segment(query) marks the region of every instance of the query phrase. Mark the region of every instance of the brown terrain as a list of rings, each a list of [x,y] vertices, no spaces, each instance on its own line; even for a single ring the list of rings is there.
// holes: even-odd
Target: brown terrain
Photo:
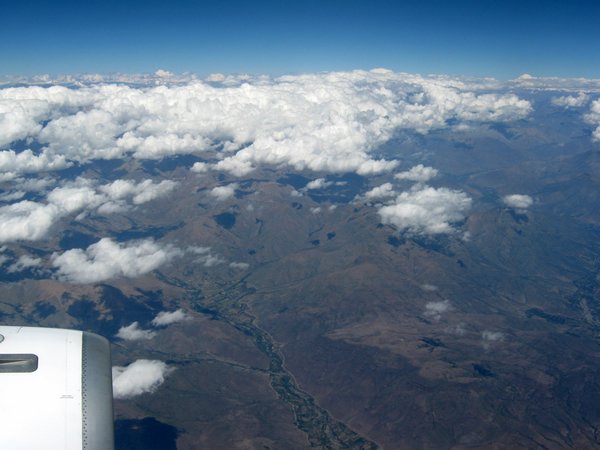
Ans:
[[[452,160],[483,141],[454,145],[446,138],[447,153],[437,153],[429,163],[444,172],[438,183],[466,191],[474,205],[455,233],[440,235],[411,235],[382,224],[375,205],[353,198],[386,179],[366,181],[355,175],[337,190],[292,196],[294,178],[284,169],[258,171],[240,184],[235,197],[220,203],[208,197],[206,190],[237,179],[207,175],[200,177],[181,167],[157,174],[181,182],[172,196],[107,221],[93,215],[81,221],[63,224],[52,239],[26,246],[44,255],[66,246],[65,242],[131,233],[133,237],[157,237],[180,247],[205,246],[226,260],[248,263],[248,269],[229,268],[228,262],[206,268],[191,253],[143,277],[79,286],[33,275],[0,283],[0,312],[3,322],[85,328],[112,338],[114,365],[125,365],[138,358],[159,359],[175,368],[155,392],[115,402],[118,448],[125,449],[331,449],[441,449],[598,448],[600,444],[600,157],[598,151],[577,149],[569,154],[522,158],[522,150],[533,138],[523,130],[502,165],[494,159],[453,166]],[[120,327],[138,321],[144,327],[158,311],[183,308],[192,319],[165,327],[151,340],[124,342],[113,337]],[[504,206],[500,197],[516,192],[529,193],[536,201],[526,212]],[[506,137],[490,129],[481,139],[496,142],[489,155],[501,153]],[[128,162],[122,166],[134,177],[148,169]],[[397,143],[399,152],[412,145],[409,138]],[[432,134],[428,143],[444,140]],[[315,174],[301,173],[309,181]]]

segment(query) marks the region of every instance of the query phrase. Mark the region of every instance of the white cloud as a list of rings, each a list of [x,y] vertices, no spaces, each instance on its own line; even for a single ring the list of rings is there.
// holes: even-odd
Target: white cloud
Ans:
[[[49,204],[54,206],[60,211],[61,215],[66,215],[81,211],[87,208],[93,209],[107,202],[109,198],[105,197],[95,189],[90,181],[81,179],[76,183],[70,183],[64,186],[56,188],[49,193],[47,197]]]
[[[310,210],[311,213],[314,214],[319,214],[321,211],[322,210],[321,207],[311,207]]]
[[[202,162],[195,162],[190,170],[193,172],[198,173],[204,173],[208,172],[209,168],[209,164]]]
[[[52,178],[19,178],[13,181],[15,189],[22,190],[26,192],[37,192],[44,191],[48,188],[56,183],[56,180]]]
[[[441,301],[431,302],[426,303],[424,315],[432,318],[435,320],[440,320],[442,315],[446,312],[452,310],[452,306],[448,300]]]
[[[10,202],[21,199],[27,194],[23,191],[11,191],[13,192],[8,192],[1,194],[0,195],[0,201],[5,202]]]
[[[391,224],[410,233],[425,234],[431,234],[448,233],[453,231],[451,223],[462,220],[471,205],[471,200],[464,192],[451,190],[446,188],[434,188],[426,186],[417,185],[407,192],[401,193],[395,200],[394,204],[381,207],[378,211],[383,223]]]
[[[25,200],[20,202],[5,206],[0,207],[0,242],[7,242],[21,240],[37,240],[42,238],[47,234],[54,222],[58,220],[63,214],[59,208],[55,205],[51,204],[46,205],[30,201]]]
[[[211,248],[210,247],[192,246],[187,249],[187,250],[192,253],[200,255],[204,255],[210,253]]]
[[[593,101],[589,113],[585,116],[585,120],[589,123],[597,127],[593,133],[593,139],[596,141],[600,141],[600,99]]]
[[[507,85],[514,85],[520,88],[551,91],[568,91],[576,93],[585,92],[600,92],[600,79],[571,78],[549,77],[538,77],[527,74],[523,74],[515,80],[511,80]]]
[[[438,290],[438,287],[434,285],[425,283],[427,284],[421,284],[421,289],[422,289],[427,292],[433,292]]]
[[[18,153],[12,150],[6,150],[0,151],[0,173],[8,173],[14,176],[30,173],[34,173],[62,169],[67,167],[71,164],[67,160],[64,155],[49,155],[48,152],[43,152],[37,155],[28,149]]]
[[[57,276],[60,280],[76,284],[87,283],[95,283],[117,277],[133,278],[150,272],[177,257],[182,255],[182,251],[170,245],[161,245],[151,240],[134,241],[123,244],[115,242],[109,238],[103,238],[98,242],[89,246],[86,250],[78,249],[69,250],[61,254],[56,253],[52,254],[52,265],[58,269]]]
[[[19,272],[29,268],[40,266],[43,261],[39,258],[35,258],[28,255],[21,255],[15,263],[8,267],[7,271],[10,273]]]
[[[128,398],[147,393],[153,393],[165,380],[166,376],[170,374],[174,369],[167,366],[163,361],[153,360],[139,359],[127,366],[115,366],[112,368],[113,386],[113,394],[116,399]]]
[[[209,255],[202,256],[195,261],[200,263],[206,267],[213,267],[222,264],[226,262],[223,258],[218,255],[208,254]]]
[[[513,94],[478,93],[478,89],[489,88],[489,82],[469,83],[448,77],[425,77],[382,70],[322,73],[277,78],[242,76],[211,76],[206,84],[190,76],[180,77],[159,69],[154,75],[68,78],[61,81],[80,84],[78,88],[30,86],[0,90],[0,149],[18,140],[32,138],[44,146],[39,156],[27,153],[20,157],[16,154],[7,154],[8,162],[16,174],[39,167],[50,171],[72,162],[84,163],[92,159],[122,158],[129,155],[135,158],[156,159],[181,154],[218,153],[215,168],[241,177],[260,165],[289,166],[296,169],[329,172],[355,172],[365,175],[393,170],[398,162],[375,159],[372,151],[391,138],[397,129],[407,129],[427,134],[432,129],[448,127],[448,121],[509,121],[525,117],[531,110],[531,104]]]
[[[394,176],[396,179],[403,180],[408,180],[418,182],[426,182],[433,178],[437,176],[438,170],[431,167],[426,167],[421,164],[418,165],[413,167],[410,170],[399,173]]]
[[[207,82],[221,82],[225,81],[226,77],[224,74],[218,73],[212,73],[214,74],[210,74],[206,79]]]
[[[195,254],[200,256],[194,261],[203,265],[206,267],[211,267],[225,263],[226,261],[218,255],[211,254],[211,247],[194,247],[188,247],[187,251]]]
[[[487,350],[495,343],[504,341],[505,337],[504,333],[496,331],[485,330],[481,333],[482,339],[482,343],[483,347]]]
[[[333,184],[332,182],[328,182],[323,178],[318,178],[308,182],[304,188],[304,190],[314,190],[323,189]]]
[[[514,194],[508,195],[503,197],[503,202],[508,206],[514,208],[523,209],[527,209],[533,204],[533,200],[531,196],[520,194]]]
[[[178,310],[170,312],[166,311],[159,312],[157,316],[151,321],[152,325],[157,326],[164,326],[183,321],[189,318],[186,314],[182,309],[178,309]]]
[[[485,341],[491,342],[495,342],[504,340],[504,335],[502,332],[485,330],[482,333],[482,339]]]
[[[7,256],[3,254],[7,249],[6,246],[0,246],[0,266],[4,266],[3,265],[11,259]]]
[[[581,91],[578,96],[567,96],[555,97],[551,100],[554,105],[560,106],[568,108],[577,108],[585,106],[589,100],[589,96]]]
[[[167,70],[162,69],[158,69],[157,71],[156,69],[155,75],[160,78],[169,78],[173,77],[174,74],[171,72]]]
[[[168,194],[174,189],[177,183],[166,180],[156,184],[148,179],[138,183],[126,180],[119,180],[107,185],[96,186],[94,181],[80,178],[73,182],[69,182],[50,191],[46,198],[47,203],[41,203],[26,200],[0,207],[0,242],[6,242],[20,240],[38,240],[46,236],[53,224],[63,217],[97,209],[99,213],[107,214],[128,209],[130,204],[138,205]]]
[[[238,187],[238,183],[234,183],[224,186],[219,186],[215,187],[210,191],[210,195],[215,198],[219,201],[223,201],[232,197],[235,195],[235,191]]]
[[[245,159],[244,155],[240,152],[234,156],[230,156],[225,158],[214,165],[214,169],[226,171],[237,177],[242,177],[252,172],[255,168],[251,161]]]
[[[246,270],[248,269],[250,265],[248,263],[242,262],[231,262],[229,265],[230,268],[242,270]]]
[[[125,340],[146,340],[151,339],[157,334],[150,330],[145,330],[140,327],[137,321],[127,326],[121,327],[115,337]]]
[[[122,200],[127,198],[131,198],[132,203],[136,205],[142,204],[161,197],[165,196],[175,189],[178,183],[168,180],[164,180],[156,184],[151,180],[147,179],[138,183],[128,180],[117,180],[110,184],[102,186],[98,189],[107,195],[110,200]]]
[[[90,101],[86,99],[87,95],[77,90],[58,86],[53,86],[48,88],[34,87],[0,89],[0,147],[5,146],[15,141],[37,136],[43,128],[42,122],[56,117],[62,113],[58,112],[68,105],[75,107],[82,107]]]
[[[70,160],[81,161],[87,161],[91,159],[111,159],[123,157],[124,153],[117,145],[117,137],[127,131],[127,121],[121,121],[116,110],[94,109],[79,111],[73,115],[59,117],[49,122],[40,132],[38,137],[40,142],[48,145],[48,151],[51,155],[55,154],[64,155]],[[111,106],[116,106],[114,100]]]
[[[127,132],[125,135],[118,139],[116,143],[118,147],[126,152],[133,154],[133,157],[141,159],[161,159],[168,156],[173,156],[181,154],[189,154],[194,153],[211,148],[212,144],[209,139],[202,137],[196,137],[186,132],[182,137],[174,133],[158,136],[151,135],[144,137],[140,137],[131,132]]]
[[[364,194],[364,197],[368,199],[374,199],[390,197],[396,195],[392,183],[385,183],[381,185],[376,187],[375,187]]]

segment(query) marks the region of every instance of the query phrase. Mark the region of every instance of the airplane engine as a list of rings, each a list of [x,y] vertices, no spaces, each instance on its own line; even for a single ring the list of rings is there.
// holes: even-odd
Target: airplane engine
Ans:
[[[72,330],[30,327],[0,326],[0,450],[114,450],[114,445],[110,348],[107,339],[92,333]]]

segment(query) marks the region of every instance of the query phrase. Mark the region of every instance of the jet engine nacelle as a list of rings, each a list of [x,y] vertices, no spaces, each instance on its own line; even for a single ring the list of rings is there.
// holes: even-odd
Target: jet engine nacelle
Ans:
[[[73,330],[29,327],[0,326],[0,450],[114,450],[110,347],[107,339],[91,333]]]

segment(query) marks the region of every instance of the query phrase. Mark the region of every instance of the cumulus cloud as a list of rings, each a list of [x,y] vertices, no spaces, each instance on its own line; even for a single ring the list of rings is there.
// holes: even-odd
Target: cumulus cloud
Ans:
[[[593,133],[593,139],[596,141],[600,141],[600,99],[593,101],[589,113],[585,116],[585,120],[589,123],[597,127]]]
[[[238,187],[238,183],[233,183],[228,185],[215,187],[210,191],[210,195],[215,198],[219,201],[223,201],[232,197],[235,195],[235,192]]]
[[[323,178],[318,178],[307,183],[304,189],[305,190],[314,190],[323,189],[333,184],[333,182],[328,182]]]
[[[441,188],[436,189],[428,186],[417,185],[412,189],[397,196],[393,204],[381,207],[378,211],[383,223],[391,224],[402,230],[418,234],[433,234],[448,233],[454,230],[451,223],[462,220],[471,205],[471,200],[464,192]]]
[[[505,335],[501,332],[486,330],[482,332],[482,339],[486,341],[494,342],[503,340]]]
[[[448,300],[441,301],[431,302],[426,303],[424,315],[430,317],[435,320],[440,320],[442,315],[446,312],[451,310],[452,306]]]
[[[577,108],[585,106],[589,100],[589,96],[581,91],[578,96],[568,96],[554,97],[551,101],[554,105],[569,108]]]
[[[0,201],[5,202],[10,202],[21,199],[25,196],[25,192],[20,190],[18,191],[7,192],[0,195]]]
[[[128,153],[132,153],[133,157],[141,159],[161,159],[165,157],[186,154],[194,153],[201,149],[211,149],[212,143],[209,139],[202,137],[195,137],[188,133],[181,136],[172,133],[158,136],[150,135],[151,136],[140,137],[131,132],[126,132],[117,142],[118,148]]]
[[[40,266],[43,261],[39,258],[32,257],[28,255],[21,255],[15,263],[8,267],[7,271],[10,273],[19,272],[31,268]]]
[[[155,326],[165,326],[186,320],[189,318],[186,314],[182,309],[178,309],[178,310],[170,312],[166,311],[163,311],[157,314],[157,316],[153,319],[151,323]]]
[[[167,70],[162,69],[158,69],[157,71],[156,69],[155,75],[160,78],[169,78],[173,77],[174,74],[171,72]]]
[[[49,155],[47,151],[36,155],[29,149],[17,153],[12,150],[6,150],[0,151],[0,171],[5,178],[14,177],[25,174],[56,170],[68,167],[70,164],[63,155]]]
[[[433,292],[438,290],[438,287],[434,285],[426,283],[421,285],[421,289],[422,289],[427,292]]]
[[[127,326],[121,327],[115,337],[125,340],[146,340],[151,339],[157,334],[150,330],[145,330],[140,327],[137,321]]]
[[[195,162],[190,170],[193,172],[198,173],[204,173],[208,172],[209,168],[209,164],[202,162]]]
[[[385,198],[393,196],[396,194],[393,187],[392,183],[385,183],[381,185],[376,187],[375,187],[364,194],[364,197],[368,199],[372,199]]]
[[[164,382],[166,377],[174,370],[162,361],[154,360],[139,359],[127,366],[115,366],[112,368],[113,386],[113,394],[116,399],[128,398],[140,395],[144,393],[152,393]]]
[[[57,270],[58,279],[75,284],[94,283],[117,277],[133,278],[148,273],[169,262],[176,257],[181,256],[183,252],[179,249],[169,245],[162,245],[150,239],[130,242],[121,244],[113,241],[109,238],[104,238],[96,243],[91,245],[86,249],[73,249],[60,254],[54,253],[51,258],[52,264]]]
[[[216,75],[203,82],[191,77],[184,79],[164,71],[145,77],[123,76],[106,84],[106,77],[91,77],[77,80],[79,88],[30,86],[0,89],[0,149],[8,151],[6,167],[19,174],[40,166],[47,170],[54,170],[72,162],[84,163],[90,160],[131,157],[146,159],[156,159],[183,154],[217,153],[214,168],[242,177],[260,165],[285,166],[327,172],[355,172],[365,175],[393,170],[398,162],[374,158],[372,154],[377,147],[391,138],[397,129],[407,129],[425,134],[433,129],[447,127],[449,122],[510,121],[524,117],[531,112],[531,104],[513,94],[479,93],[485,86],[446,77],[425,77],[382,70],[297,75],[278,78]],[[42,145],[41,153],[11,153],[10,144],[22,139],[33,139]]]
[[[403,180],[408,180],[418,182],[426,182],[433,178],[437,176],[438,170],[431,167],[422,166],[424,165],[420,164],[413,167],[410,170],[399,173],[394,176],[396,179]]]
[[[493,344],[499,342],[504,341],[505,337],[504,333],[496,331],[484,330],[481,334],[482,340],[482,344],[485,349],[489,349]]]
[[[133,204],[137,205],[145,203],[166,195],[170,193],[177,185],[177,183],[169,180],[164,180],[156,184],[151,180],[147,179],[138,183],[128,180],[117,180],[110,184],[100,186],[99,190],[107,195],[110,200],[117,201],[130,198]]]
[[[251,266],[247,263],[243,262],[231,262],[229,265],[230,268],[242,270],[246,270]]]
[[[0,242],[7,242],[19,240],[37,240],[43,238],[47,233],[55,221],[56,221],[64,214],[57,205],[49,204],[42,204],[25,200],[20,202],[0,207]]]
[[[58,86],[46,88],[34,86],[22,88],[9,88],[0,90],[0,147],[6,146],[14,141],[37,137],[43,128],[42,123],[59,115],[58,110],[69,104],[77,108],[83,107],[91,101],[85,99],[86,95],[76,90]]]
[[[524,210],[528,208],[533,204],[533,200],[531,196],[520,194],[514,194],[508,195],[503,197],[504,204],[512,208],[516,208]]]
[[[207,254],[197,258],[196,262],[200,262],[203,266],[208,267],[212,267],[225,263],[226,261],[221,257],[219,255]]]
[[[7,242],[19,240],[38,240],[46,236],[53,224],[63,217],[87,211],[96,210],[101,213],[106,214],[126,210],[130,204],[138,205],[168,194],[174,189],[177,183],[166,180],[156,184],[148,179],[138,183],[126,180],[118,180],[110,184],[98,186],[91,180],[80,178],[73,182],[69,182],[50,191],[46,198],[46,203],[36,202],[26,200],[0,207],[0,242]]]
[[[39,192],[44,191],[48,188],[56,184],[56,180],[52,178],[18,178],[13,181],[14,188],[27,192]]]
[[[192,246],[187,249],[187,251],[199,256],[195,260],[196,263],[199,263],[206,267],[211,267],[222,264],[226,262],[223,258],[218,255],[213,254],[210,247],[204,247]]]

